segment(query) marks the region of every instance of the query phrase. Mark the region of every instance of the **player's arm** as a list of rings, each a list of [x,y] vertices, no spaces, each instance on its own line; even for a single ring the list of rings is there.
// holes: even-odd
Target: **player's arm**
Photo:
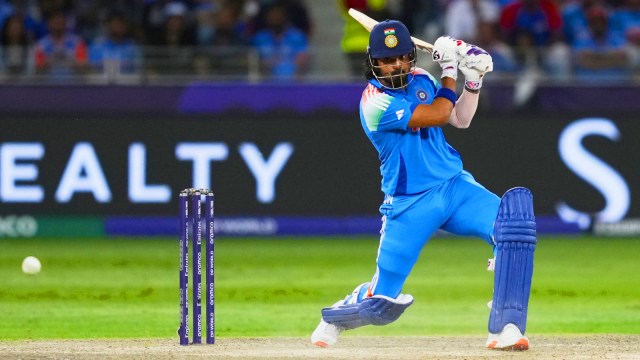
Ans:
[[[456,105],[451,113],[448,123],[457,128],[468,128],[474,116],[478,106],[479,94],[479,90],[471,91],[465,88],[463,92],[456,103]]]
[[[449,123],[456,127],[465,128],[469,126],[478,106],[479,91],[482,85],[482,78],[485,73],[493,70],[493,65],[491,57],[486,51],[474,45],[446,36],[442,36],[434,42],[433,59],[442,67],[442,74],[441,87],[436,94],[434,101],[430,105],[422,104],[415,108],[410,119],[409,127],[442,126]],[[458,68],[465,76],[465,89],[460,98],[456,100],[456,82]]]
[[[458,51],[459,45],[465,43],[447,36],[442,36],[435,41],[432,54],[433,60],[439,64],[442,70],[441,79],[441,87],[437,92],[434,101],[430,104],[420,104],[414,110],[410,119],[409,127],[420,127],[443,126],[448,123],[457,100],[456,89],[456,84],[459,60]]]
[[[455,93],[456,87],[456,79],[449,77],[443,77],[441,81],[442,87],[438,91],[434,100],[431,104],[419,104],[414,110],[409,121],[408,126],[413,128],[418,127],[425,127],[442,126],[446,125],[450,118],[454,108],[456,95]]]

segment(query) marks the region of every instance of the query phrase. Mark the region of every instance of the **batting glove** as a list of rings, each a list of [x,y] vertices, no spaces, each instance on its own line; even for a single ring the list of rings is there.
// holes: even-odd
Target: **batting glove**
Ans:
[[[473,48],[469,49],[465,56],[461,61],[459,65],[459,69],[465,75],[465,88],[472,91],[479,90],[482,86],[482,79],[485,74],[493,70],[493,64],[491,56],[485,51],[478,47],[473,46]]]
[[[461,40],[457,40],[449,36],[441,36],[434,43],[432,55],[433,61],[437,62],[442,69],[442,78],[447,77],[457,79],[457,74],[459,59],[458,43],[459,45],[465,44]]]
[[[466,63],[469,68],[476,68],[476,69],[484,72],[488,72],[493,70],[493,65],[491,56],[483,49],[475,45],[469,44],[464,43],[463,45],[457,48],[460,60],[466,60]]]

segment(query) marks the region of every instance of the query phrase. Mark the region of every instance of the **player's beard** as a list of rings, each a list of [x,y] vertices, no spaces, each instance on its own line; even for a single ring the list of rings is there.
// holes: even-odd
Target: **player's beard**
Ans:
[[[388,79],[387,79],[391,86],[389,87],[396,89],[403,88],[407,86],[408,84],[408,75],[409,73],[404,71],[403,69],[397,69],[390,73]]]
[[[375,66],[373,59],[369,58],[369,65],[372,74],[380,83],[384,87],[390,89],[402,89],[407,87],[414,78],[409,76],[415,68],[415,58],[408,62],[409,66],[405,71],[407,63],[400,67],[395,68],[391,71],[383,75],[381,71],[382,66]]]

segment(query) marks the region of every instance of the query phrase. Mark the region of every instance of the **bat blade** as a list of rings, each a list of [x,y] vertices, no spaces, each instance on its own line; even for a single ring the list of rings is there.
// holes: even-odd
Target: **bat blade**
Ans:
[[[365,14],[355,9],[350,8],[348,12],[350,16],[360,23],[360,24],[370,32],[373,28],[378,22]],[[426,52],[431,53],[433,49],[433,45],[422,40],[412,36],[411,37],[417,48],[421,50]]]
[[[373,28],[378,22],[365,14],[355,9],[351,8],[350,8],[348,12],[350,16],[356,20],[365,28],[366,28],[370,33]]]

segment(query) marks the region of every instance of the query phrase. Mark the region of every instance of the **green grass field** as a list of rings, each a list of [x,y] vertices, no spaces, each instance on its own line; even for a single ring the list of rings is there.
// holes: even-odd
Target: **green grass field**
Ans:
[[[78,239],[0,240],[0,302],[2,309],[1,339],[175,338],[178,324],[178,245],[175,239],[137,239]],[[216,304],[217,336],[222,337],[308,336],[320,318],[320,307],[332,304],[360,283],[369,280],[373,272],[378,239],[374,237],[332,238],[220,238],[216,240]],[[542,237],[538,243],[527,333],[532,334],[588,334],[593,333],[640,334],[640,239],[606,239],[587,237],[566,238]],[[491,254],[490,248],[479,239],[435,238],[426,247],[404,290],[416,297],[416,303],[396,322],[386,327],[365,327],[352,332],[361,335],[485,335],[488,315],[487,302],[491,298],[493,275],[485,270],[486,260]],[[20,266],[22,259],[32,254],[41,260],[43,268],[39,275],[23,275]]]

